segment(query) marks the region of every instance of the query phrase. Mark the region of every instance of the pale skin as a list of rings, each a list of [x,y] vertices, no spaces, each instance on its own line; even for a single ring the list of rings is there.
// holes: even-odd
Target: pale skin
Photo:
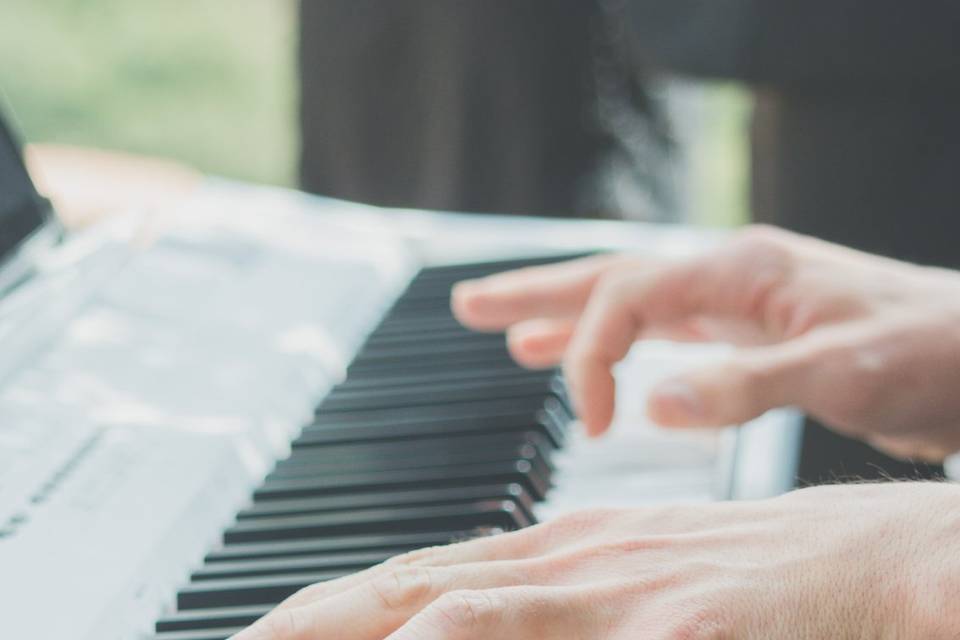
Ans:
[[[518,532],[405,555],[360,574],[306,588],[239,636],[237,640],[476,640],[492,638],[634,639],[907,638],[956,640],[960,633],[960,488],[948,484],[909,483],[807,489],[768,501],[617,511],[589,511]],[[896,263],[772,229],[751,229],[706,256],[670,263],[614,255],[504,274],[457,286],[453,308],[463,323],[480,330],[507,331],[512,354],[526,366],[563,365],[577,409],[590,434],[605,432],[613,416],[613,368],[637,339],[664,335],[686,340],[727,340],[740,347],[727,361],[664,383],[650,397],[650,417],[667,427],[704,427],[742,422],[776,406],[793,405],[893,453],[937,458],[960,448],[960,274]]]

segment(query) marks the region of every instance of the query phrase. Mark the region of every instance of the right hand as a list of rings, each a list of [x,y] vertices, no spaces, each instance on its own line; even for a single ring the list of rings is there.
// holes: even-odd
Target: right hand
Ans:
[[[780,230],[752,227],[710,254],[680,262],[663,262],[626,255],[599,256],[561,264],[529,268],[459,284],[453,292],[454,313],[466,326],[485,331],[507,331],[511,352],[521,364],[534,367],[554,366],[562,361],[575,406],[591,435],[605,432],[613,416],[614,384],[612,369],[638,339],[664,336],[688,340],[722,340],[741,346],[727,361],[665,381],[652,392],[648,407],[652,420],[669,427],[719,426],[745,422],[775,407],[796,406],[846,434],[857,436],[894,455],[938,460],[960,449],[960,274],[883,259]]]
[[[364,572],[304,588],[234,640],[383,640],[590,639],[601,640],[735,638],[739,640],[790,638],[796,640],[874,638],[938,640],[956,638],[960,615],[956,594],[960,588],[960,487],[944,483],[904,483],[897,485],[848,485],[808,489],[771,500],[576,513],[521,531],[406,554]]]

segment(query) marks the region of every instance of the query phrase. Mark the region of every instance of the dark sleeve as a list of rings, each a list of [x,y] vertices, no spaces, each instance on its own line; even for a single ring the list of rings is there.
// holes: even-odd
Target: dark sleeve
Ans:
[[[890,81],[901,83],[960,82],[960,3],[956,0],[630,0],[629,13],[636,51],[641,58],[672,71],[700,76],[738,79],[759,84],[780,85],[881,85]]]

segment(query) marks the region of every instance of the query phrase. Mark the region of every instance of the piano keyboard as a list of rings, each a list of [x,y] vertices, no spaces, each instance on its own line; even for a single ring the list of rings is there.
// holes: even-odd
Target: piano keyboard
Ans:
[[[563,446],[572,416],[561,381],[554,371],[524,371],[511,361],[502,336],[472,333],[460,326],[449,311],[449,291],[454,282],[557,258],[429,268],[418,274],[367,340],[349,368],[344,382],[333,389],[318,407],[314,419],[292,444],[291,456],[277,464],[206,557],[177,594],[174,608],[157,622],[155,640],[225,640],[301,588],[367,568],[405,551],[526,527],[535,522],[534,506],[545,498],[551,484],[553,453]]]

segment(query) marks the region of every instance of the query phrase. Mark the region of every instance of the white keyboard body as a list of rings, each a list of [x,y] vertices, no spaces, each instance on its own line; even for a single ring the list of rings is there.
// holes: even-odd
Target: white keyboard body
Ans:
[[[686,228],[658,228],[607,222],[571,222],[385,211],[310,198],[291,192],[212,183],[199,197],[165,220],[150,242],[140,243],[144,227],[127,221],[71,241],[52,256],[43,275],[0,304],[0,638],[126,640],[148,634],[153,620],[192,566],[308,418],[325,392],[336,382],[365,335],[420,265],[607,247],[623,247],[673,255],[697,251],[715,238]],[[787,411],[743,433],[734,466],[733,434],[675,434],[657,430],[642,420],[642,388],[670,371],[713,355],[717,349],[642,344],[619,372],[626,389],[616,427],[609,437],[594,443],[578,437],[560,459],[558,486],[538,514],[542,519],[587,506],[634,506],[664,501],[709,501],[727,496],[762,497],[787,489],[793,472],[797,420]]]

